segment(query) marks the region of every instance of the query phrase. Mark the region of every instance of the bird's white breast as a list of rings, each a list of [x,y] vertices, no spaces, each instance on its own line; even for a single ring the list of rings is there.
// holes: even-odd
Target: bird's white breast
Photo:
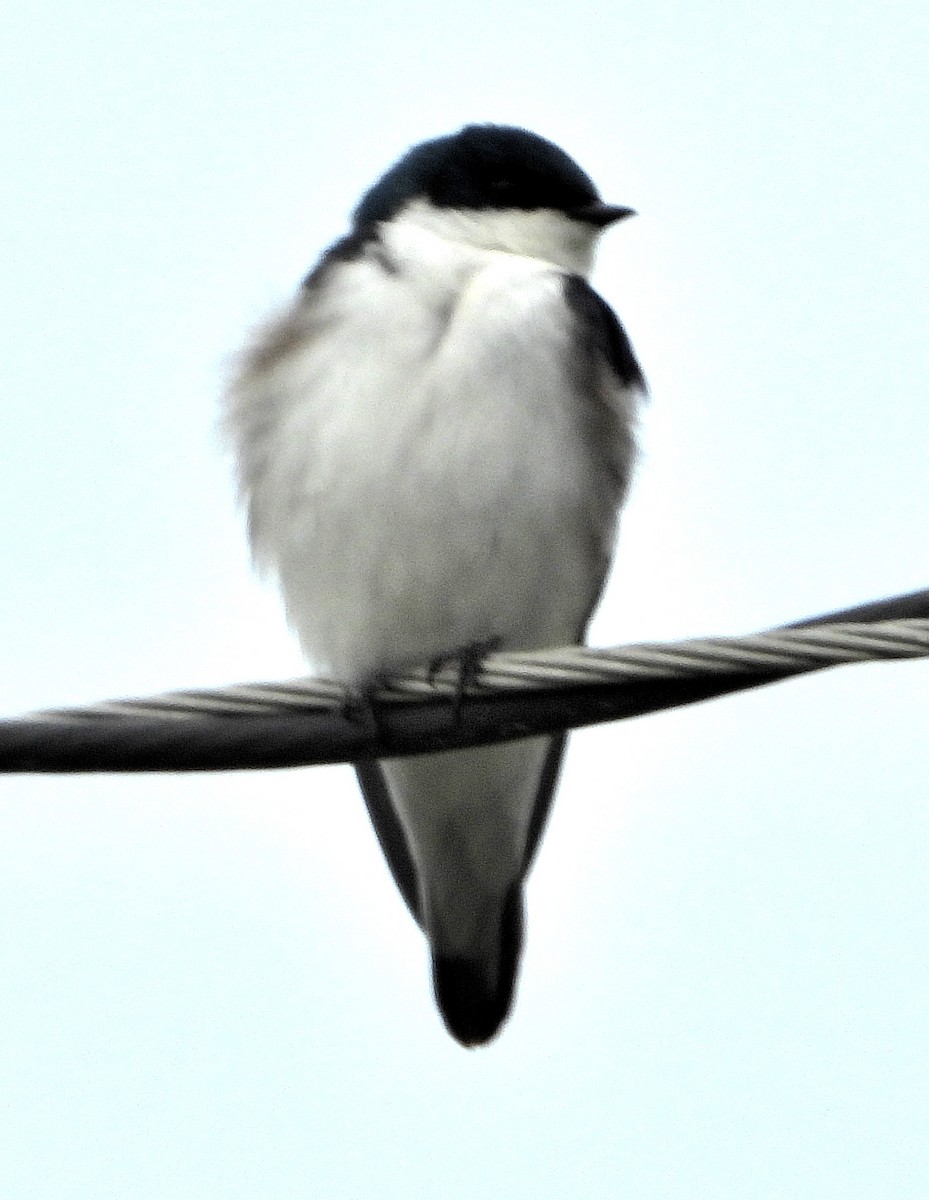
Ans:
[[[236,448],[256,562],[280,578],[287,610],[307,655],[321,668],[352,683],[496,636],[509,645],[553,644],[575,638],[597,584],[598,558],[609,546],[591,546],[595,498],[592,473],[576,416],[580,399],[571,369],[570,316],[564,301],[562,270],[536,258],[464,247],[407,222],[385,227],[384,250],[327,267],[323,278],[259,336],[227,396],[227,424]]]

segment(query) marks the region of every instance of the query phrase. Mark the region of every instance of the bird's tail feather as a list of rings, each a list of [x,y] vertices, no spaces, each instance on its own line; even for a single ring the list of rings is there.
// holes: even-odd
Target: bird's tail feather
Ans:
[[[469,1047],[486,1043],[495,1035],[509,1013],[513,999],[523,937],[522,882],[516,882],[508,889],[498,913],[498,936],[488,939],[493,946],[492,950],[485,949],[473,956],[443,953],[442,948],[433,943],[433,976],[436,1000],[448,1031],[462,1044]]]

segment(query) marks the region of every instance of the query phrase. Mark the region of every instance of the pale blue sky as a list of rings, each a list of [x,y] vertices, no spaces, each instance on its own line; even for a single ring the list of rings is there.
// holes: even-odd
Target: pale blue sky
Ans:
[[[595,281],[628,325],[654,389],[638,480],[623,528],[616,574],[593,635],[598,643],[749,630],[929,584],[928,400],[929,8],[923,3],[566,5],[330,6],[269,2],[68,5],[40,0],[0,14],[2,548],[0,712],[192,685],[295,675],[303,669],[274,595],[253,581],[214,425],[224,363],[251,324],[288,295],[369,182],[410,143],[478,118],[521,123],[565,145],[612,199],[641,213],[606,239]],[[391,885],[346,770],[196,777],[0,780],[0,1194],[21,1200],[391,1198],[923,1198],[929,1191],[929,822],[925,663],[858,668],[576,736],[556,810],[529,892],[529,941],[515,1014],[496,1044],[468,1054],[445,1035],[431,1001],[424,945]]]

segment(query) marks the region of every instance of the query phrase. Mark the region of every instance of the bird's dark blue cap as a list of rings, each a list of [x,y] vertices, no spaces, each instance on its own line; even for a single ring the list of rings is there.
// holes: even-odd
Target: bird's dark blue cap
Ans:
[[[486,124],[466,126],[456,133],[419,143],[407,152],[363,196],[353,215],[356,228],[391,219],[408,201],[423,197],[438,207],[466,209],[550,209],[565,212],[600,228],[634,213],[631,209],[603,204],[592,180],[570,156],[553,143],[523,128]]]

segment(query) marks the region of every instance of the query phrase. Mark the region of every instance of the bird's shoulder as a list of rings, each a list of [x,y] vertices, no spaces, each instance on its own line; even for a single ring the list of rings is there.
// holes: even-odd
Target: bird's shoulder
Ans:
[[[564,277],[564,299],[573,319],[581,361],[605,361],[621,386],[644,392],[646,388],[646,381],[627,334],[615,311],[599,293],[581,275],[569,274]]]
[[[492,351],[494,344],[520,345],[531,358],[534,349],[548,357],[558,345],[581,386],[600,390],[593,377],[603,380],[603,368],[620,388],[644,392],[645,381],[628,337],[615,312],[581,275],[538,257],[476,248],[410,225],[385,223],[373,228],[357,228],[331,245],[309,272],[292,304],[262,330],[252,349],[249,365],[253,370],[274,364],[323,343],[332,354],[374,340],[382,353],[399,353],[412,342],[424,352],[439,345],[451,333],[465,338],[470,346]]]
[[[471,302],[512,304],[508,314],[511,320],[530,319],[542,309],[555,319],[564,319],[572,331],[582,357],[605,362],[621,386],[646,391],[645,380],[628,336],[617,314],[583,275],[542,257],[488,250],[440,236],[411,224],[387,224],[377,227],[356,229],[332,245],[305,279],[302,292],[311,303],[317,294],[334,291],[349,276],[358,284],[394,303],[407,299],[445,308],[467,298]]]
[[[322,290],[337,272],[340,265],[369,266],[388,275],[396,274],[397,267],[375,228],[357,227],[338,239],[327,248],[302,280],[301,291],[306,296],[312,296]]]
[[[521,255],[488,250],[441,236],[411,224],[387,222],[373,229],[355,230],[329,247],[306,277],[292,308],[291,321],[302,328],[306,340],[318,332],[331,347],[347,338],[360,346],[375,341],[389,353],[402,355],[414,343],[427,357],[451,336],[453,341],[460,336],[485,348],[512,337],[520,328],[529,339],[519,338],[528,351],[533,334],[544,339],[569,320],[563,292],[563,271],[551,263]]]

